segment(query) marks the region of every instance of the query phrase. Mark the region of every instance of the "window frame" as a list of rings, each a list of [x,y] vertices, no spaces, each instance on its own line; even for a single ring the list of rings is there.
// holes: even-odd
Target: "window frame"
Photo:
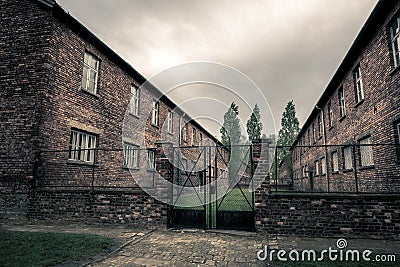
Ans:
[[[397,159],[397,163],[400,163],[400,121],[398,121],[394,123],[395,127],[395,141],[396,147]]]
[[[339,106],[339,110],[340,118],[344,118],[346,115],[346,106],[344,90],[343,86],[339,88],[338,92]]]
[[[372,136],[368,135],[358,140],[359,148],[359,158],[360,167],[361,169],[366,168],[373,168],[375,164],[374,161],[373,153],[372,140]],[[369,155],[370,155],[369,159],[372,164],[364,164],[366,163],[362,160],[366,158],[365,155],[363,156],[366,152],[368,156]],[[367,140],[369,140],[369,144],[365,144],[362,142]]]
[[[140,95],[140,89],[134,86],[131,86],[131,93],[130,110],[130,114],[137,116],[139,116]]]
[[[173,113],[170,109],[168,112],[167,119],[167,129],[168,133],[171,133],[172,135],[173,131]]]
[[[339,156],[337,151],[333,151],[331,154],[332,164],[332,173],[339,173]],[[335,156],[337,157],[334,157]]]
[[[147,149],[147,170],[155,170],[156,168],[156,153],[155,149]]]
[[[319,160],[316,160],[314,163],[314,172],[315,176],[320,176],[320,165]]]
[[[361,68],[359,64],[354,70],[353,73],[354,84],[355,88],[356,104],[357,104],[361,103],[364,99],[364,91],[362,79],[361,70]]]
[[[392,55],[393,65],[395,69],[399,67],[400,65],[400,20],[400,16],[397,16],[395,20],[390,26],[389,30],[390,34],[391,51]],[[396,32],[393,31],[395,25],[397,26],[396,28]],[[396,42],[397,44],[397,50],[396,47]]]
[[[124,168],[133,169],[139,169],[140,155],[140,146],[133,144],[125,142],[123,144],[123,166]],[[129,157],[129,160],[126,158]],[[128,155],[127,153],[128,151]]]
[[[152,111],[151,124],[154,126],[158,127],[159,125],[159,101],[153,99],[152,106]]]
[[[188,123],[184,123],[184,126],[182,128],[182,140],[185,142],[187,142],[188,136]]]
[[[323,158],[320,158],[321,166],[321,170],[320,174],[322,175],[326,175],[327,170],[326,166],[326,162],[325,157],[321,157]]]
[[[83,65],[82,74],[81,89],[86,92],[90,93],[94,95],[98,95],[98,83],[99,73],[100,59],[91,53],[90,53],[86,51],[84,53]],[[88,88],[91,81],[90,77],[92,72],[95,74],[93,83],[94,85],[93,89]],[[94,68],[90,64],[92,60],[96,63]],[[86,78],[85,75],[85,69],[86,71]]]
[[[69,155],[68,159],[72,161],[88,163],[95,163],[95,152],[97,148],[98,140],[98,135],[82,130],[73,128],[71,131],[69,147]]]
[[[353,164],[353,147],[351,146],[345,146],[342,148],[343,166],[343,171],[352,171],[354,167]],[[350,149],[349,152],[351,154],[346,155],[346,150],[347,152],[349,148]],[[349,158],[347,157],[348,155],[349,157]],[[349,166],[348,164],[349,162]]]
[[[195,146],[196,142],[196,128],[193,127],[192,129],[192,133],[191,144],[193,146]]]
[[[333,126],[333,116],[332,101],[329,101],[328,104],[328,113],[329,127],[332,128]]]

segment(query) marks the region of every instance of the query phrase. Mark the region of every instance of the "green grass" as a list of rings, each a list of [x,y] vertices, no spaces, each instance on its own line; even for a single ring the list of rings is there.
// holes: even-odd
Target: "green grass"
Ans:
[[[97,235],[85,234],[47,233],[35,232],[20,232],[8,231],[0,229],[0,266],[11,266],[15,267],[20,266],[50,266],[68,261],[77,261],[95,255],[104,251],[113,243],[113,239]]]

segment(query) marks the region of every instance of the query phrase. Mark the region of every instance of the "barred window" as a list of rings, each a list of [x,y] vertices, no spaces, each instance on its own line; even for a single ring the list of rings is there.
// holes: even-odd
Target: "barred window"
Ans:
[[[336,151],[332,153],[332,172],[339,172],[338,154]]]
[[[129,144],[125,143],[124,145],[123,143],[124,161],[124,167],[133,168],[139,168],[139,146]]]
[[[155,152],[152,148],[150,151],[150,148],[147,152],[147,169],[154,170],[156,167],[155,156]]]
[[[88,53],[84,53],[84,62],[82,80],[82,89],[89,92],[93,94],[97,94],[98,70],[99,72],[99,60],[94,56]]]
[[[359,65],[354,71],[353,74],[355,86],[356,92],[356,103],[358,103],[364,99],[363,85],[361,75],[361,69]]]
[[[97,138],[95,135],[80,131],[76,130],[72,130],[71,133],[70,144],[69,159],[81,161],[86,162],[94,162],[94,155],[97,143]]]
[[[132,85],[131,90],[132,97],[130,103],[130,113],[134,115],[138,116],[139,112],[139,107],[140,93],[139,88],[133,87]]]
[[[360,148],[360,154],[361,166],[363,167],[372,166],[374,165],[373,156],[373,149],[371,145],[372,144],[370,135],[369,137],[359,140]]]
[[[400,47],[400,29],[399,31],[400,25],[400,17],[398,17],[395,21],[390,28],[391,41],[392,47],[392,53],[393,57],[394,67],[398,67],[400,64],[399,45]]]
[[[343,148],[343,166],[344,170],[351,170],[353,167],[352,148],[351,146],[346,146],[348,147]]]

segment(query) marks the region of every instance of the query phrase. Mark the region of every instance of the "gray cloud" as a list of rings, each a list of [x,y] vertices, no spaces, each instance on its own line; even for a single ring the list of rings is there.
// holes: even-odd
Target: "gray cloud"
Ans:
[[[171,1],[153,0],[142,1],[136,0],[85,0],[58,0],[59,4],[85,25],[146,77],[151,77],[167,68],[190,61],[213,61],[232,66],[243,72],[256,82],[268,99],[278,128],[280,123],[280,117],[287,102],[293,98],[296,105],[300,121],[304,122],[347,51],[377,0],[300,0],[272,0],[236,1],[222,0],[218,1],[178,0]],[[179,100],[186,95],[196,98],[198,90],[192,90],[175,97]],[[219,130],[210,129],[217,135]],[[187,110],[196,114],[197,110]]]

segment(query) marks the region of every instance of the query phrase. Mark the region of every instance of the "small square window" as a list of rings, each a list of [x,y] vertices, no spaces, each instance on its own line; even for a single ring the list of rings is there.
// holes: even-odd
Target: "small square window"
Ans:
[[[71,130],[70,146],[69,155],[69,159],[74,160],[86,162],[94,162],[95,152],[97,144],[97,136],[89,133],[77,130]]]

